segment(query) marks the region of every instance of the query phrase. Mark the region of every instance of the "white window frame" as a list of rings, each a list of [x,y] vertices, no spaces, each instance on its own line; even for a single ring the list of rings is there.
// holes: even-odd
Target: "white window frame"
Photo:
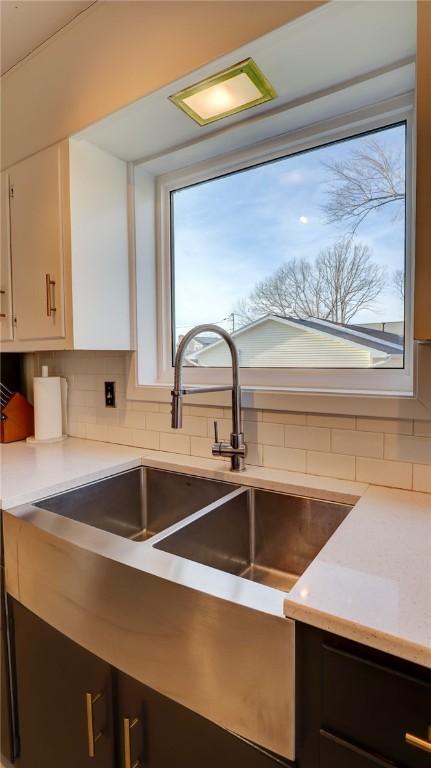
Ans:
[[[261,163],[284,157],[326,144],[406,120],[406,286],[405,309],[405,364],[403,369],[241,368],[241,381],[244,387],[257,390],[363,395],[412,396],[414,392],[413,293],[414,275],[414,138],[414,105],[412,96],[391,99],[391,110],[375,107],[354,112],[266,142],[245,150],[226,155],[158,178],[156,185],[157,215],[157,338],[158,342],[157,383],[163,386],[173,381],[171,329],[171,227],[170,196],[171,192]],[[187,368],[186,379],[190,385],[218,385],[228,383],[231,375],[230,368]]]

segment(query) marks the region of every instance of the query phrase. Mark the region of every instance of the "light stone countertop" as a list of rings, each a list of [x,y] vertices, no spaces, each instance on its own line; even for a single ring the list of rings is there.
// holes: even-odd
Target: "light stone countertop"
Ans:
[[[65,442],[47,446],[35,446],[19,443],[2,446],[2,509],[8,509],[142,464],[263,488],[355,503],[355,507],[283,601],[285,615],[431,668],[431,495],[364,485],[365,484],[249,466],[245,473],[233,477],[225,462],[133,448],[68,437]]]

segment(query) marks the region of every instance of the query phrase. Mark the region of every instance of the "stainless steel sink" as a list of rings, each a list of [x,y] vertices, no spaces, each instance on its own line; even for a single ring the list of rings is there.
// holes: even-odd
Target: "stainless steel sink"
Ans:
[[[350,511],[350,505],[259,490],[249,489],[199,516],[189,523],[185,522],[179,529],[154,544],[154,548],[284,591],[289,591]]]
[[[33,506],[51,511],[61,516],[76,520],[111,533],[137,541],[143,541],[231,492],[236,486],[224,482],[142,467],[125,472],[40,501]]]

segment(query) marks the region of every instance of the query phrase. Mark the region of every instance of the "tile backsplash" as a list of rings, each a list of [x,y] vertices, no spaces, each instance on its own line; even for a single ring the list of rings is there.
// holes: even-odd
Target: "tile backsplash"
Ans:
[[[327,415],[246,409],[243,414],[245,439],[249,448],[247,462],[251,464],[364,482],[431,493],[431,422],[389,419],[377,419],[349,416]],[[189,405],[184,406],[183,429],[174,432],[170,426],[170,403],[126,401],[125,353],[101,352],[53,352],[34,355],[37,373],[41,364],[48,364],[51,375],[66,376],[69,385],[68,404],[68,432],[73,436],[196,456],[210,457],[213,438],[213,420],[218,419],[220,437],[228,437],[231,428],[230,409]],[[106,408],[104,404],[104,383],[107,379],[116,382],[116,409]]]

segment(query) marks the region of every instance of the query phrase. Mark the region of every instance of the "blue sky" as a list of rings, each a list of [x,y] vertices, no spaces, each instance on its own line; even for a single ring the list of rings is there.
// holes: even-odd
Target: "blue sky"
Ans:
[[[233,309],[238,300],[247,296],[257,281],[266,277],[291,257],[305,257],[313,261],[321,249],[332,244],[345,233],[345,225],[327,224],[321,208],[325,195],[328,173],[322,162],[345,159],[362,139],[355,139],[291,157],[246,171],[174,192],[175,298],[177,334],[183,333],[198,323],[215,322],[229,328],[229,323],[221,322]],[[404,215],[395,218],[395,203],[381,208],[365,220],[358,231],[356,241],[369,245],[373,260],[385,267],[389,278],[395,269],[404,269]],[[403,307],[390,284],[382,293],[373,310],[362,311],[355,317],[355,322],[377,322],[403,319]],[[398,126],[373,135],[387,150],[404,152],[404,126]]]

